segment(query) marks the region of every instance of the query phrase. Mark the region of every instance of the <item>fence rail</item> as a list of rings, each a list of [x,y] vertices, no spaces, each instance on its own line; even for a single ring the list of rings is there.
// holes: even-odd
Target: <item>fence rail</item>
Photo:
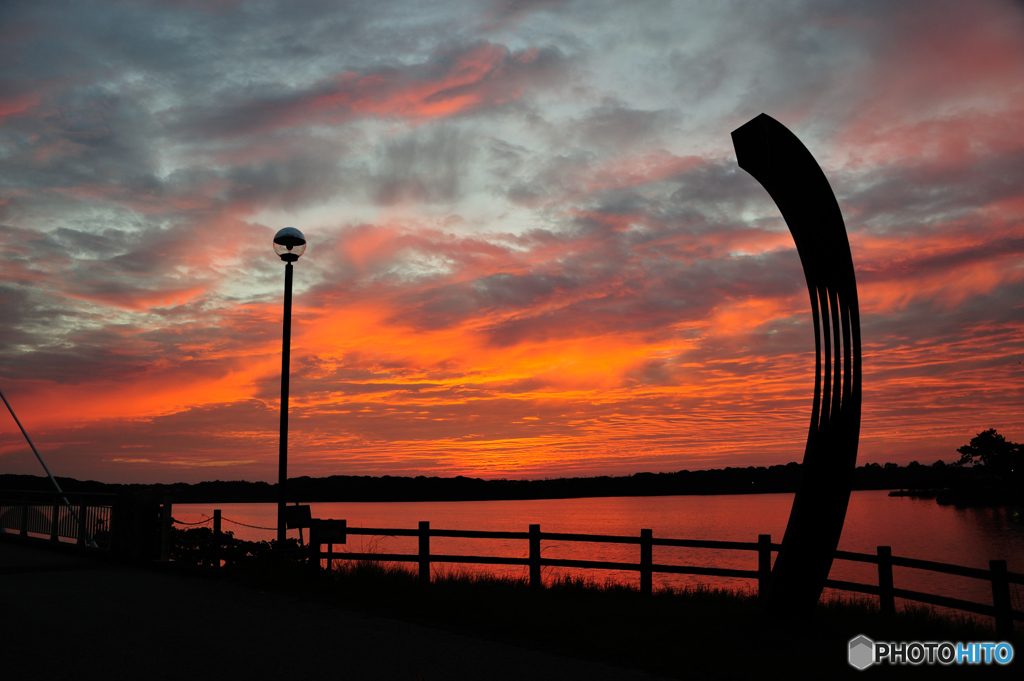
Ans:
[[[780,544],[772,543],[770,535],[759,535],[757,542],[748,542],[654,538],[652,530],[642,529],[639,536],[540,532],[540,525],[530,525],[528,532],[431,529],[428,521],[420,522],[418,528],[368,528],[348,527],[345,520],[313,520],[310,530],[309,565],[318,570],[322,561],[351,560],[418,563],[418,579],[429,583],[431,563],[440,563],[529,566],[529,585],[542,587],[541,567],[550,567],[634,571],[639,573],[641,594],[649,595],[653,592],[653,573],[684,574],[757,579],[759,597],[766,595],[772,567],[772,553],[782,548]],[[1012,608],[1009,584],[1024,584],[1024,574],[1008,572],[1005,560],[991,560],[989,570],[891,555],[891,547],[879,546],[876,554],[836,551],[834,559],[877,565],[878,584],[870,584],[830,579],[825,583],[828,588],[877,596],[882,613],[895,614],[895,597],[993,617],[1000,636],[1012,634],[1014,620],[1024,621],[1024,612]],[[905,567],[990,581],[993,597],[992,605],[894,587],[893,566]],[[652,559],[654,546],[750,551],[758,553],[758,569],[748,570],[706,566],[655,564]],[[607,543],[639,545],[639,562],[624,562],[543,558],[541,554],[541,541]],[[501,539],[526,540],[529,544],[529,557],[451,555],[430,553],[430,541],[432,537],[445,538]],[[417,537],[419,550],[416,554],[349,552],[335,553],[332,546],[346,544],[348,535]]]

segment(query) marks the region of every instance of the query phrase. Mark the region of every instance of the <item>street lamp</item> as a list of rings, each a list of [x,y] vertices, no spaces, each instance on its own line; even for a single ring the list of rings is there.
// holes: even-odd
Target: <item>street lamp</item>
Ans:
[[[282,356],[280,419],[279,480],[278,520],[277,539],[282,549],[286,536],[285,510],[286,506],[288,411],[290,355],[290,341],[292,296],[293,264],[302,255],[306,247],[306,241],[302,232],[295,228],[287,227],[280,230],[274,237],[274,250],[286,264],[285,275]]]

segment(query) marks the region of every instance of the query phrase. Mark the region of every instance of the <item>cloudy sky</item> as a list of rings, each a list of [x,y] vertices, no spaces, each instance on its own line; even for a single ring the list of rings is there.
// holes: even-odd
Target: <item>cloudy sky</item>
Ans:
[[[764,189],[736,165],[729,132],[764,111],[794,131],[823,165],[846,219],[859,286],[864,350],[864,409],[859,462],[953,460],[956,448],[990,426],[1017,442],[1024,437],[1024,3],[1011,1],[621,2],[534,0],[419,2],[138,2],[2,2],[0,8],[0,385],[56,474],[115,482],[276,478],[283,268],[271,249],[272,235],[283,226],[299,227],[310,242],[295,271],[290,470],[291,475],[374,474],[545,477],[777,464],[801,459],[810,416],[815,352],[808,295],[792,237]],[[42,472],[8,414],[0,418],[0,472]]]

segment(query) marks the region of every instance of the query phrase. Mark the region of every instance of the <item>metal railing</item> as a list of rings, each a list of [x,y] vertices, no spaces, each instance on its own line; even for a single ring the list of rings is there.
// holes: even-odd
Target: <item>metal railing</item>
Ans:
[[[61,541],[110,550],[113,509],[117,494],[37,492],[0,490],[0,531],[25,537],[47,537],[54,542]]]

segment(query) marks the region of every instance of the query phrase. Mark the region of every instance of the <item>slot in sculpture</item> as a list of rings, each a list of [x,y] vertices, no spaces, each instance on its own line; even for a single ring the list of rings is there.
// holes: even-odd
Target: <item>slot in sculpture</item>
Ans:
[[[779,209],[795,241],[808,286],[815,335],[816,367],[813,406],[803,465],[803,478],[794,500],[783,542],[772,571],[764,608],[770,613],[789,616],[809,616],[823,591],[844,524],[856,462],[861,416],[861,350],[858,300],[854,268],[844,222],[834,194],[820,166],[796,136],[779,122],[763,113],[731,133],[739,166],[753,176],[767,191]]]

